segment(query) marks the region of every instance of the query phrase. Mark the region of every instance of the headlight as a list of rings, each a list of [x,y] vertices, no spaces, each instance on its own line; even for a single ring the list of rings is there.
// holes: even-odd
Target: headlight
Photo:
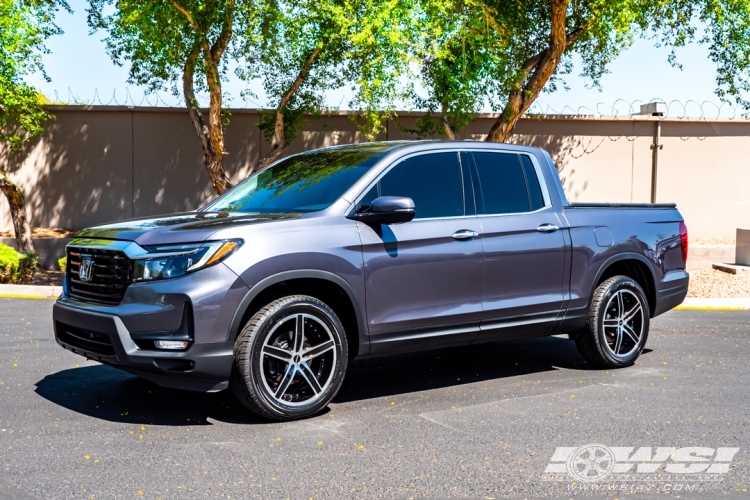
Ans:
[[[229,256],[242,244],[242,240],[226,240],[201,243],[147,247],[148,251],[155,255],[139,259],[134,261],[133,276],[133,281],[142,281],[157,280],[178,277],[204,268],[214,264]]]

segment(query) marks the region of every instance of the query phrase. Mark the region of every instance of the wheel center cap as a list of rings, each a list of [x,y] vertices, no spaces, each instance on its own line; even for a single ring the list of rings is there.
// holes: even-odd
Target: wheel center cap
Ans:
[[[299,363],[301,358],[300,355],[295,355],[293,359],[294,364],[295,363]]]

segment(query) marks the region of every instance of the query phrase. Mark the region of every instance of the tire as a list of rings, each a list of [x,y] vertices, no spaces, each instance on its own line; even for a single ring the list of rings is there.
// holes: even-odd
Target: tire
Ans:
[[[588,323],[578,334],[575,341],[578,349],[583,358],[592,365],[603,368],[618,368],[632,365],[639,357],[647,341],[650,324],[650,310],[645,294],[638,283],[626,276],[615,276],[604,281],[595,290],[592,299]]]
[[[280,421],[287,421],[309,417],[323,410],[335,396],[341,387],[348,363],[348,347],[344,327],[334,311],[319,299],[303,295],[292,295],[275,300],[258,311],[247,323],[238,336],[234,348],[234,362],[230,384],[230,388],[239,401],[251,411],[265,418]]]

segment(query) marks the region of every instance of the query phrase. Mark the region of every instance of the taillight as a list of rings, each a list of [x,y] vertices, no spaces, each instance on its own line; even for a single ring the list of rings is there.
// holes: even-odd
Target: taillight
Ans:
[[[680,238],[681,242],[681,249],[683,262],[686,263],[688,258],[688,233],[686,224],[684,222],[680,222],[679,229]]]

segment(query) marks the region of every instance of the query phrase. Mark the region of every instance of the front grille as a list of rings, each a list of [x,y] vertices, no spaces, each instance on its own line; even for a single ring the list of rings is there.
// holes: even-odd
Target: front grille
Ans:
[[[69,247],[67,249],[67,274],[70,296],[82,301],[116,305],[120,303],[130,282],[131,268],[131,262],[123,251],[81,247]],[[90,281],[80,280],[81,260],[89,257],[92,261]]]
[[[110,338],[108,334],[89,331],[73,327],[57,321],[57,334],[59,339],[63,342],[69,345],[86,351],[109,356],[115,356],[115,351]]]

